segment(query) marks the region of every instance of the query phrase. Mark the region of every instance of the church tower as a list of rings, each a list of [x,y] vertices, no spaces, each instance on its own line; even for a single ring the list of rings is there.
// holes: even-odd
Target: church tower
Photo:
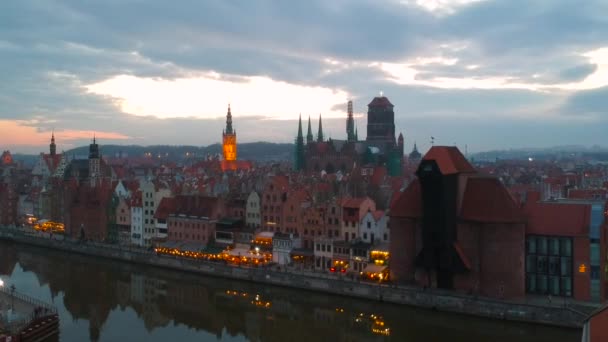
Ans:
[[[356,141],[355,127],[353,113],[353,105],[352,101],[348,100],[347,111],[348,115],[347,118],[346,127],[347,137],[347,141],[352,142]]]
[[[51,156],[55,156],[56,154],[56,147],[54,133],[53,131],[50,146],[50,154]]]
[[[90,144],[89,149],[89,178],[91,182],[91,186],[95,186],[97,184],[97,180],[101,177],[100,170],[100,157],[99,148],[94,135],[92,144]]]
[[[223,133],[223,156],[225,161],[235,161],[237,158],[237,145],[236,132],[232,126],[232,117],[231,112],[230,105],[228,105],[228,110],[226,118],[226,127]]]
[[[382,93],[380,97],[375,97],[368,105],[367,141],[370,145],[378,147],[384,153],[388,152],[392,148],[396,147],[395,135],[394,114],[393,105]]]

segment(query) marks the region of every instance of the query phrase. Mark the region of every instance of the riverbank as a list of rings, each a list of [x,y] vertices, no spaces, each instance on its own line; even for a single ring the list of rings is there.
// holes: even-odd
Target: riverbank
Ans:
[[[428,308],[443,311],[497,319],[543,324],[580,329],[586,313],[565,305],[545,305],[534,303],[509,302],[463,295],[437,290],[424,291],[419,288],[373,284],[334,278],[326,275],[311,273],[304,274],[288,272],[282,272],[264,268],[241,268],[217,263],[155,255],[151,252],[138,249],[125,249],[118,246],[87,243],[77,243],[28,235],[16,230],[0,230],[0,239],[46,248],[121,261],[170,269],[204,275],[259,283],[360,298],[377,301]]]

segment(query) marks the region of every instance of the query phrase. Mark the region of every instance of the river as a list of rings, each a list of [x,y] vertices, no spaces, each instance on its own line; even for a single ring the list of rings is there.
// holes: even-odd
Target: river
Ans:
[[[0,242],[0,277],[7,287],[14,284],[18,291],[53,304],[57,307],[60,317],[60,341],[305,341],[491,341],[569,342],[580,341],[580,330],[542,326],[479,318],[395,305],[228,280],[105,260],[6,242]]]

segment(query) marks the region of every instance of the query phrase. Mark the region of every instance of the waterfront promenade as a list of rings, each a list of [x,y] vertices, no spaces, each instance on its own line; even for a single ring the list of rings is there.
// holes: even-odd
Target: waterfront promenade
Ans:
[[[30,234],[14,229],[0,229],[0,238],[20,243],[85,255],[165,268],[199,274],[287,287],[386,302],[491,318],[553,325],[565,327],[579,328],[587,315],[595,307],[582,303],[554,300],[550,302],[544,297],[530,297],[523,301],[504,301],[461,294],[437,289],[425,290],[416,287],[400,286],[362,282],[339,276],[309,271],[269,268],[255,268],[231,266],[221,263],[158,255],[151,251],[137,248],[126,248],[115,245],[73,241],[59,237],[49,238]]]
[[[9,337],[14,338],[18,337],[19,341],[42,341],[50,336],[58,333],[58,318],[56,310],[54,307],[36,299],[24,295],[18,292],[13,288],[7,288],[3,286],[0,289],[0,341],[10,341]]]

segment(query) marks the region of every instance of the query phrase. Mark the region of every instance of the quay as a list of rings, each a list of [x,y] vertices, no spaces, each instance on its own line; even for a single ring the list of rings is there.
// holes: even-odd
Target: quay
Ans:
[[[53,306],[15,291],[14,287],[5,288],[7,287],[0,287],[0,342],[34,342],[43,341],[52,336],[59,334],[59,320],[57,312]]]
[[[302,270],[292,271],[284,268],[280,269],[265,267],[239,267],[211,261],[204,261],[172,256],[160,255],[148,250],[99,243],[71,241],[62,237],[49,238],[28,234],[16,229],[0,229],[0,240],[84,255],[204,275],[319,292],[336,295],[353,297],[382,302],[426,308],[434,310],[498,319],[573,328],[581,328],[588,315],[596,306],[570,301],[560,302],[556,300],[549,302],[543,297],[529,297],[521,301],[505,301],[436,289],[422,289],[417,287],[363,282],[343,277]]]

